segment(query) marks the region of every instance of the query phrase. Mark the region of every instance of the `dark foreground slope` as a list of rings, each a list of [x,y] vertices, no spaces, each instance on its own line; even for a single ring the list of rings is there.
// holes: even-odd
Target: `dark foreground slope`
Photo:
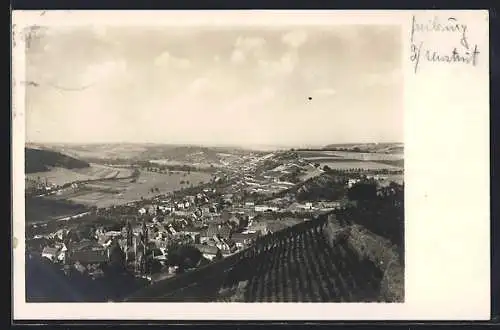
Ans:
[[[394,294],[387,293],[393,279],[388,279],[387,275],[403,278],[403,269],[392,267],[389,273],[383,263],[356,248],[354,240],[350,238],[349,227],[340,228],[334,221],[317,220],[302,223],[283,231],[270,235],[256,244],[254,248],[223,260],[206,268],[157,284],[130,297],[127,301],[188,302],[228,301],[239,302],[348,302],[403,301],[402,284],[395,289],[401,291]]]
[[[135,278],[129,274],[115,274],[96,279],[92,279],[90,276],[80,273],[74,269],[67,275],[56,265],[49,260],[36,255],[27,253],[26,258],[25,278],[26,290],[26,302],[103,302],[111,300],[120,300],[135,290],[145,285],[142,281]]]
[[[41,149],[25,148],[25,173],[31,173],[42,172],[50,170],[50,167],[60,167],[70,169],[83,168],[90,167],[89,163],[54,151]]]
[[[237,283],[248,281],[244,289],[244,301],[249,302],[348,302],[377,301],[379,297],[381,279],[383,274],[380,269],[367,259],[363,259],[353,251],[345,241],[339,242],[334,246],[330,244],[324,234],[308,231],[302,235],[276,247],[271,253],[261,254],[246,264],[232,271],[225,286],[229,289]]]

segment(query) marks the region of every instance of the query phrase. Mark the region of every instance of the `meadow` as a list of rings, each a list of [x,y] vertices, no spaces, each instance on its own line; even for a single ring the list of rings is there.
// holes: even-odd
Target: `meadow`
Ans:
[[[403,168],[404,157],[403,154],[371,153],[358,152],[340,151],[327,151],[319,150],[317,151],[298,151],[299,155],[305,160],[314,163],[320,164],[322,167],[326,165],[333,169],[353,169],[358,168],[370,170],[389,169],[399,169]]]
[[[351,159],[372,161],[391,160],[399,160],[404,158],[404,155],[401,153],[369,153],[361,152],[339,151],[299,151],[298,154],[305,159],[313,157],[325,157],[338,158]]]
[[[79,204],[101,207],[108,207],[114,205],[124,204],[144,198],[150,198],[158,194],[163,194],[175,191],[192,185],[195,186],[210,180],[210,174],[201,172],[171,172],[170,175],[151,172],[141,172],[140,176],[135,181],[130,179],[122,179],[89,183],[82,190],[59,196],[57,197],[61,199],[66,199]]]
[[[91,164],[91,166],[87,168],[73,169],[68,169],[60,167],[53,168],[49,171],[43,172],[30,173],[25,175],[26,181],[39,181],[43,182],[47,181],[49,184],[62,185],[73,182],[78,181],[94,180],[116,178],[124,178],[129,177],[132,173],[132,169],[111,167],[98,164]]]
[[[326,165],[332,169],[344,170],[351,169],[358,169],[356,168],[367,170],[395,169],[394,170],[398,169],[398,167],[386,164],[368,161],[341,161],[323,160],[321,161],[317,161],[322,167]]]

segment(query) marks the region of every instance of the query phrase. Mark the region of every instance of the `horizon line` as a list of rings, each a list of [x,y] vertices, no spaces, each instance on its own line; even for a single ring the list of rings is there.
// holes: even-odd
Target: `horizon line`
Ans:
[[[285,148],[324,148],[331,145],[364,145],[371,144],[369,145],[384,144],[404,144],[404,142],[398,141],[358,142],[329,143],[317,144],[305,144],[301,145],[295,144],[267,144],[263,143],[249,144],[234,144],[212,143],[179,142],[149,142],[145,141],[135,142],[124,141],[124,142],[113,141],[107,142],[103,141],[97,142],[60,142],[50,141],[52,142],[44,141],[25,141],[25,145],[30,144],[53,145],[75,145],[73,146],[82,145],[142,145],[186,146],[207,147],[212,147],[251,148],[262,147]]]

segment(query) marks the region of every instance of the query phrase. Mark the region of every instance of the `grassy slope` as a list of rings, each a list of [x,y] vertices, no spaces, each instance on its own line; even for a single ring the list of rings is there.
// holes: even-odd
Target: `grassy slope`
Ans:
[[[404,302],[404,268],[402,254],[405,253],[393,245],[386,239],[373,233],[358,225],[352,225],[349,230],[348,243],[351,248],[357,252],[360,256],[368,259],[379,267],[384,274],[381,284],[380,301]]]

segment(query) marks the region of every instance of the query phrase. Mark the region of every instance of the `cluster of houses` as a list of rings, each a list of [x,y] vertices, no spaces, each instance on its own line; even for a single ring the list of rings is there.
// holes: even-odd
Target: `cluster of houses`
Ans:
[[[65,271],[69,271],[69,268],[73,267],[82,273],[86,273],[93,277],[98,277],[104,275],[103,266],[109,262],[110,254],[111,250],[109,245],[103,244],[93,240],[87,239],[76,242],[64,242],[59,239],[49,246],[45,246],[41,252],[41,256],[55,263],[59,263],[65,266]]]
[[[298,203],[291,194],[262,203],[257,203],[241,197],[245,195],[242,191],[247,188],[273,190],[277,184],[282,191],[293,184],[279,181],[279,176],[292,170],[298,165],[292,163],[286,166],[282,165],[255,176],[235,174],[234,182],[225,193],[212,188],[206,188],[189,196],[159,195],[148,201],[144,200],[104,209],[94,209],[98,216],[114,219],[134,219],[120,230],[107,230],[102,226],[96,229],[91,237],[68,243],[66,239],[69,233],[63,229],[47,236],[51,244],[43,248],[42,257],[96,275],[103,266],[109,262],[112,248],[118,245],[125,255],[125,264],[137,264],[146,253],[146,249],[151,252],[152,258],[168,268],[168,273],[176,270],[169,267],[169,252],[174,247],[189,245],[198,249],[206,260],[213,261],[235,253],[252,245],[260,235],[276,232],[286,227],[285,222],[265,220],[266,214],[291,211],[296,212],[330,209],[338,206],[337,202],[309,203]],[[274,155],[270,155],[254,159],[249,166],[254,166]]]
[[[187,197],[186,201],[174,203],[174,211],[164,216],[161,206],[153,205],[139,208],[139,214],[148,214],[148,222],[143,218],[143,224],[139,222],[129,228],[125,226],[120,230],[106,230],[103,225],[95,229],[91,238],[85,238],[79,241],[73,241],[69,245],[66,238],[70,235],[69,230],[61,229],[44,237],[51,243],[43,248],[42,257],[87,272],[93,276],[101,273],[102,266],[109,262],[110,252],[113,242],[117,242],[123,252],[128,263],[135,263],[140,259],[141,249],[141,237],[145,235],[147,247],[153,251],[153,259],[168,267],[168,253],[171,247],[187,245],[196,247],[202,254],[205,259],[212,261],[234,253],[249,246],[254,243],[258,236],[268,232],[263,228],[258,228],[250,231],[248,218],[241,214],[234,214],[227,212],[218,212],[218,210],[209,210],[209,215],[204,215],[189,212],[179,217],[175,212],[180,209],[180,205],[191,210],[196,207],[196,200],[193,204],[191,199]],[[131,230],[132,242],[127,242],[128,230]],[[170,267],[169,272],[176,271]],[[146,212],[142,212],[144,208]]]

